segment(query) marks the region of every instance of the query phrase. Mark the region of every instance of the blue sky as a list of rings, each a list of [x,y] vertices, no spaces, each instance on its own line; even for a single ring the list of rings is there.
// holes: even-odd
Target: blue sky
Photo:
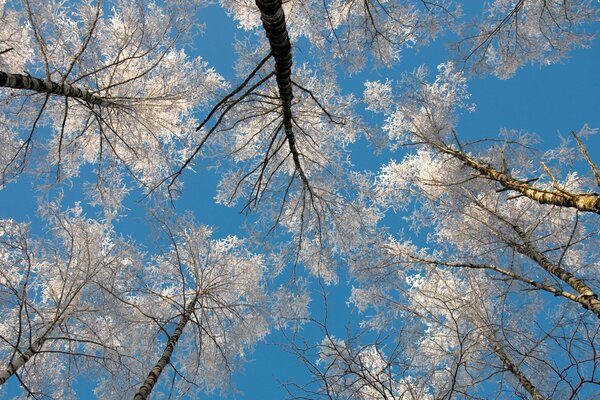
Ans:
[[[600,42],[596,40],[592,49],[573,51],[569,59],[562,63],[541,68],[537,65],[524,67],[510,80],[501,80],[495,77],[477,78],[470,81],[471,100],[478,106],[476,112],[462,114],[457,129],[462,138],[494,137],[502,127],[538,133],[544,139],[541,149],[558,144],[559,135],[568,136],[572,130],[577,131],[586,123],[591,127],[600,127]],[[279,383],[294,380],[302,382],[308,378],[303,367],[295,356],[283,351],[278,344],[285,344],[285,339],[277,332],[267,337],[267,342],[259,344],[249,358],[244,371],[235,374],[234,381],[238,389],[246,395],[236,397],[250,399],[281,399],[286,393]],[[176,204],[178,210],[192,210],[200,223],[216,226],[216,237],[232,234],[245,235],[239,228],[245,220],[238,207],[228,208],[214,203],[217,178],[200,164],[193,172],[186,172],[183,177],[185,192]],[[201,11],[200,17],[207,26],[198,46],[197,52],[234,85],[236,81],[233,71],[235,60],[232,42],[234,37],[242,37],[244,32],[236,30],[236,23],[230,20],[218,6],[211,6]],[[447,56],[442,42],[416,52],[409,50],[405,52],[402,63],[394,69],[368,70],[341,82],[343,89],[361,96],[363,79],[398,79],[402,72],[412,70],[421,64],[427,64],[433,72],[437,64],[446,60]],[[34,221],[34,229],[40,234],[43,228],[36,224],[35,182],[23,178],[0,193],[0,217]],[[350,309],[346,302],[349,287],[342,278],[338,287],[326,287],[331,293],[329,306],[333,331],[343,335]],[[391,157],[398,159],[402,154],[374,156],[366,141],[362,140],[352,146],[356,168],[375,170]],[[144,218],[137,207],[136,198],[129,201],[130,210],[119,226],[123,233],[144,240],[146,232],[142,224],[134,222]],[[588,142],[588,149],[593,159],[600,162],[600,137],[594,136]],[[318,316],[322,311],[322,304],[317,298],[313,303],[313,310]],[[217,394],[209,398],[222,398]],[[375,117],[373,123],[381,123]]]

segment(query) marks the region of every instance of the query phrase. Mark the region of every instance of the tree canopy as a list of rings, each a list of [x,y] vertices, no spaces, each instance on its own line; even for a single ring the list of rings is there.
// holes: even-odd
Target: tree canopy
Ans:
[[[494,0],[479,4],[449,0],[222,0],[218,2],[133,0],[0,0],[0,199],[7,205],[0,216],[0,396],[42,399],[95,398],[244,398],[240,370],[252,380],[255,358],[265,357],[271,379],[281,387],[275,398],[324,399],[586,399],[600,396],[600,298],[600,190],[598,116],[571,116],[568,108],[598,102],[589,93],[600,88],[597,72],[577,77],[586,88],[569,87],[572,97],[556,99],[557,111],[530,103],[510,115],[492,105],[531,96],[528,80],[541,79],[535,98],[550,97],[569,78],[569,66],[600,65],[596,36],[600,4],[592,0]],[[533,134],[517,124],[539,118],[565,123]],[[291,376],[275,361],[277,351],[287,354],[295,369]],[[209,33],[227,18],[232,31],[218,37]],[[538,77],[559,66],[566,68],[553,80]],[[487,113],[477,109],[480,100],[493,106]],[[239,213],[232,224],[226,206]],[[502,121],[499,129],[485,119]]]

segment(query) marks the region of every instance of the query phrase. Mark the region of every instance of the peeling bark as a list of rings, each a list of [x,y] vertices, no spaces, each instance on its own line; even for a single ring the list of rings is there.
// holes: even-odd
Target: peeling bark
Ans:
[[[16,89],[32,90],[33,91],[80,99],[90,105],[102,105],[108,102],[101,97],[88,91],[72,85],[66,82],[61,84],[48,80],[44,80],[26,75],[9,73],[0,71],[0,87],[4,87]]]
[[[179,339],[193,312],[199,296],[197,294],[188,305],[175,330],[168,340],[162,355],[156,364],[149,373],[146,379],[135,395],[133,400],[143,400],[147,399],[165,367],[169,363],[175,347]]]

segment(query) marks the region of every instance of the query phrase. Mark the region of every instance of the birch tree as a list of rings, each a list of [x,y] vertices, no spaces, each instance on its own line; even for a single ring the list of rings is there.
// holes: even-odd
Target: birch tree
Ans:
[[[490,384],[489,377],[504,373],[511,389],[497,387],[493,392],[534,398],[561,397],[582,398],[594,396],[597,377],[595,372],[598,322],[597,297],[597,213],[584,202],[570,202],[564,199],[589,199],[592,205],[598,196],[592,191],[597,184],[597,167],[581,138],[593,133],[587,126],[561,147],[543,153],[532,150],[535,139],[532,135],[505,130],[499,140],[464,143],[454,129],[460,109],[471,109],[464,76],[449,64],[439,66],[439,74],[433,83],[428,83],[423,68],[404,78],[397,87],[390,82],[371,82],[366,85],[365,96],[370,107],[387,115],[384,130],[388,133],[392,149],[410,143],[414,149],[397,162],[393,161],[383,167],[374,184],[374,196],[383,206],[404,214],[414,232],[427,232],[427,249],[402,236],[381,241],[378,252],[356,261],[353,270],[359,284],[353,291],[352,300],[360,310],[375,312],[363,324],[376,330],[399,331],[415,348],[408,371],[414,376],[430,373],[422,389],[424,393],[437,393],[436,397],[480,397],[480,384]],[[579,156],[584,172],[580,175],[571,172],[560,178],[565,161]],[[401,327],[408,322],[419,328],[409,333]]]
[[[597,240],[594,233],[597,222],[595,205],[599,196],[590,190],[598,181],[597,170],[579,136],[590,132],[586,126],[579,134],[572,133],[589,169],[588,178],[571,173],[560,183],[548,165],[559,152],[550,150],[539,163],[543,176],[519,178],[520,171],[531,170],[531,154],[527,149],[533,137],[506,132],[506,139],[486,150],[487,154],[479,157],[470,153],[451,127],[455,120],[454,107],[464,106],[467,95],[461,75],[453,73],[445,66],[434,83],[430,85],[408,80],[409,87],[414,88],[413,83],[421,88],[414,97],[390,112],[393,116],[386,128],[394,141],[415,140],[423,144],[416,154],[409,155],[400,163],[392,162],[383,169],[378,187],[383,195],[390,194],[391,205],[406,193],[416,193],[425,210],[435,204],[436,211],[431,220],[439,239],[438,243],[445,246],[449,243],[480,260],[490,260],[491,265],[498,266],[508,262],[512,264],[515,259],[493,258],[499,248],[508,248],[517,260],[521,257],[560,282],[554,293],[570,299],[599,316],[596,292],[584,281],[594,279],[595,269],[586,269],[587,277],[577,277],[578,271],[583,271],[581,264],[594,259],[594,252],[586,253],[580,245]],[[390,89],[374,84],[367,89],[367,96],[371,97],[372,91]],[[422,221],[418,213],[413,215],[415,221]],[[456,229],[456,223],[469,229]]]
[[[196,137],[192,112],[205,105],[225,84],[222,78],[201,59],[188,57],[183,47],[193,24],[194,6],[176,2],[163,6],[145,2],[40,2],[29,0],[20,4],[3,4],[2,29],[15,34],[17,25],[30,40],[15,44],[7,40],[0,56],[2,68],[10,68],[0,73],[3,103],[2,118],[13,122],[2,127],[8,129],[7,146],[3,146],[2,182],[6,183],[26,169],[50,173],[58,181],[76,176],[82,166],[91,165],[96,171],[97,179],[92,200],[112,208],[118,207],[122,197],[128,190],[122,175],[130,175],[135,182],[148,190],[170,173],[173,164],[185,156],[191,143]]]
[[[10,379],[18,380],[25,392],[31,397],[46,396],[53,398],[75,398],[75,393],[72,384],[85,364],[103,363],[110,358],[125,356],[112,335],[116,327],[111,324],[111,314],[120,312],[120,303],[113,300],[122,285],[131,255],[126,243],[119,240],[109,226],[84,217],[80,208],[76,207],[66,212],[51,211],[49,217],[51,239],[35,239],[30,236],[27,225],[10,220],[2,220],[2,258],[1,285],[2,305],[0,386]]]
[[[316,56],[325,59],[335,58],[350,71],[358,71],[368,64],[370,55],[377,63],[389,66],[400,60],[400,56],[405,49],[419,45],[425,45],[460,14],[460,9],[450,1],[425,2],[417,1],[412,2],[344,1],[284,1],[282,6],[289,29],[289,35],[294,42],[304,38],[309,40]],[[261,21],[253,0],[222,0],[221,4],[228,9],[244,29],[250,30],[260,27]]]
[[[270,320],[263,280],[266,269],[262,258],[247,251],[240,240],[234,237],[214,241],[209,229],[188,224],[169,234],[171,249],[148,259],[130,244],[117,240],[109,227],[83,217],[79,208],[54,215],[55,233],[60,240],[53,245],[28,239],[27,226],[8,220],[3,221],[3,244],[2,292],[3,304],[1,385],[11,378],[17,379],[27,395],[55,398],[76,398],[72,382],[80,376],[87,376],[95,386],[95,395],[104,398],[147,398],[154,386],[178,396],[200,391],[225,390],[231,374],[249,349],[269,331]],[[173,374],[174,387],[158,380],[166,368]]]
[[[493,393],[500,398],[585,398],[597,395],[594,351],[597,345],[596,336],[598,327],[596,320],[584,314],[572,315],[575,307],[563,307],[550,297],[531,301],[522,298],[522,290],[504,280],[490,278],[483,270],[467,269],[458,272],[452,267],[416,263],[411,259],[397,260],[386,271],[394,270],[398,279],[389,282],[386,288],[365,285],[353,292],[353,300],[361,307],[373,307],[374,315],[367,321],[368,325],[383,332],[389,339],[377,344],[383,354],[388,349],[402,348],[401,352],[393,352],[388,365],[394,366],[399,376],[411,375],[415,392],[429,394],[436,398],[477,398]],[[363,340],[359,344],[365,348],[370,342]]]
[[[544,65],[557,62],[565,58],[571,50],[588,46],[595,35],[593,26],[598,20],[598,6],[593,1],[575,2],[526,0],[520,1],[497,0],[475,5],[448,0],[428,1],[417,0],[411,1],[301,1],[292,0],[283,2],[283,9],[288,21],[290,37],[295,41],[305,37],[310,41],[315,52],[326,59],[334,58],[351,71],[355,72],[369,65],[369,58],[388,66],[399,63],[410,48],[425,46],[438,37],[443,37],[450,31],[457,32],[458,38],[452,45],[456,58],[467,65],[474,73],[492,73],[503,78],[509,78],[520,67],[529,63],[538,63]],[[260,26],[260,16],[252,0],[222,0],[221,4],[228,9],[244,29],[251,30]]]
[[[365,314],[360,334],[342,340],[321,324],[324,340],[296,351],[314,376],[315,385],[300,387],[306,396],[352,399],[485,397],[570,398],[597,396],[596,350],[599,317],[597,243],[600,179],[594,153],[585,145],[590,127],[573,133],[571,144],[542,153],[531,150],[536,141],[531,135],[505,131],[499,139],[467,143],[456,130],[459,113],[473,110],[467,89],[468,72],[509,78],[525,63],[554,63],[590,43],[598,14],[596,1],[494,1],[463,17],[461,4],[453,1],[340,1],[223,0],[219,2],[249,34],[238,45],[237,84],[231,86],[201,59],[188,56],[188,40],[195,36],[195,2],[100,1],[78,2],[26,0],[12,3],[0,0],[0,154],[2,187],[27,171],[54,183],[93,175],[87,201],[107,209],[102,222],[85,217],[82,208],[46,215],[54,240],[31,240],[24,226],[4,219],[0,245],[4,269],[1,285],[6,323],[0,325],[5,363],[0,382],[16,378],[29,396],[74,397],[73,386],[59,384],[61,378],[95,377],[95,395],[102,398],[184,397],[231,387],[231,374],[254,344],[266,336],[273,321],[297,313],[306,319],[307,299],[284,290],[267,299],[269,279],[289,266],[291,287],[310,275],[327,284],[336,283],[342,267],[354,285],[350,302]],[[152,241],[148,251],[115,234],[110,224],[123,215],[122,199],[138,185],[148,195],[166,190],[172,201],[180,189],[181,178],[201,161],[213,161],[219,176],[216,201],[254,212],[247,222],[258,249],[282,265],[273,269],[243,240],[233,236],[214,240],[211,228],[195,225],[190,215],[176,216],[159,201],[154,217],[164,235]],[[395,68],[408,50],[448,34],[458,35],[453,62],[442,63],[432,84],[424,67],[394,81],[367,82],[363,100],[368,110],[384,113],[388,150],[412,149],[374,172],[353,172],[350,149],[357,139],[377,139],[361,116],[359,99],[348,92],[339,74],[354,74],[373,64]],[[392,212],[402,213],[410,232],[427,238],[414,241],[384,224]],[[577,160],[586,172],[575,174],[560,165]],[[51,368],[60,372],[49,381],[41,371]]]
[[[240,239],[230,236],[220,240],[213,239],[210,228],[194,225],[188,215],[187,220],[165,221],[162,227],[168,246],[165,251],[147,258],[140,276],[131,278],[129,296],[123,298],[131,308],[131,313],[122,316],[126,334],[136,339],[124,340],[122,344],[127,355],[101,372],[95,395],[101,398],[124,398],[146,399],[153,393],[169,393],[177,398],[218,390],[225,392],[235,386],[230,381],[232,372],[239,366],[257,341],[262,339],[270,329],[270,318],[268,312],[268,298],[263,284],[267,269],[261,256],[251,253]]]
[[[313,273],[325,275],[333,282],[336,278],[334,260],[360,240],[351,240],[364,229],[373,229],[377,214],[361,199],[349,199],[345,194],[353,185],[347,147],[356,140],[362,124],[352,111],[355,101],[353,97],[343,95],[335,84],[335,72],[330,68],[322,78],[307,64],[295,66],[284,12],[280,2],[258,2],[257,6],[261,13],[264,31],[260,33],[259,45],[249,49],[245,47],[239,73],[243,83],[216,104],[197,128],[203,135],[192,154],[173,175],[169,176],[169,187],[194,161],[195,157],[202,153],[214,158],[223,171],[216,198],[218,202],[229,205],[242,204],[242,211],[259,211],[257,219],[261,227],[257,232],[292,234],[295,247],[282,246],[292,264],[305,263]],[[279,204],[275,208],[264,204]],[[229,155],[229,159],[224,159],[223,154]],[[269,245],[263,238],[262,243]]]
[[[511,1],[497,0],[484,4],[482,15],[471,24],[467,24],[459,29],[462,38],[455,44],[459,53],[475,72],[490,72],[501,78],[507,78],[513,75],[517,69],[528,63],[552,64],[564,59],[572,49],[588,47],[594,37],[593,24],[598,21],[598,6],[590,1],[577,2],[573,1],[533,1],[527,0]]]

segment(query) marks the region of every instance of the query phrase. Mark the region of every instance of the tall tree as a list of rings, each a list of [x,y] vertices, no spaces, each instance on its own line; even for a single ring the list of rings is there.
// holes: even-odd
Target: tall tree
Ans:
[[[438,37],[453,31],[458,34],[458,39],[453,42],[454,56],[477,73],[492,73],[503,78],[511,77],[518,68],[528,63],[548,64],[557,62],[565,58],[571,50],[588,46],[594,36],[592,26],[598,19],[598,10],[593,1],[496,0],[481,4],[467,4],[450,0],[375,1],[371,0],[358,1],[346,0],[309,1],[289,0],[282,3],[288,23],[290,36],[295,41],[305,37],[311,42],[315,55],[329,60],[333,57],[351,71],[361,70],[372,60],[390,66],[398,63],[408,48],[426,45]],[[229,10],[245,29],[250,30],[260,26],[260,15],[254,4],[254,0],[220,0],[221,4]]]
[[[177,232],[168,231],[171,245],[167,252],[147,258],[130,244],[115,237],[110,226],[83,217],[79,208],[52,215],[54,241],[38,241],[28,238],[27,226],[8,220],[2,222],[2,279],[3,319],[1,332],[3,365],[0,371],[0,386],[15,375],[27,393],[54,398],[76,398],[72,384],[80,374],[94,374],[99,380],[94,393],[103,398],[122,398],[125,394],[137,398],[147,398],[166,366],[173,368],[175,387],[170,389],[163,383],[158,387],[181,394],[203,390],[226,389],[230,375],[250,347],[268,332],[270,320],[263,281],[266,268],[261,257],[250,253],[239,239],[231,236],[222,240],[213,240],[209,229],[183,223]],[[50,379],[44,378],[48,369],[55,370]],[[157,363],[155,351],[162,355]],[[143,383],[136,395],[135,388]]]
[[[145,263],[141,275],[131,282],[131,294],[126,300],[134,311],[126,318],[129,328],[124,330],[136,338],[122,344],[128,356],[124,361],[129,374],[122,374],[123,366],[115,363],[108,372],[102,374],[102,380],[95,393],[102,398],[124,398],[146,399],[154,392],[168,392],[177,397],[216,390],[226,391],[234,386],[229,383],[232,373],[255,343],[266,335],[270,328],[267,295],[264,285],[264,279],[267,269],[261,256],[251,253],[242,241],[232,235],[220,240],[213,239],[210,228],[193,225],[189,215],[186,220],[165,221],[162,227],[166,240],[170,243],[164,252],[155,255]]]
[[[597,169],[580,138],[590,133],[587,127],[573,136],[568,153],[564,148],[543,153],[539,159],[531,149],[533,135],[505,132],[501,140],[462,143],[454,128],[459,108],[469,108],[465,77],[447,64],[441,66],[435,82],[427,84],[425,71],[421,69],[395,87],[389,82],[368,84],[365,94],[371,108],[388,114],[386,129],[394,147],[410,142],[416,149],[401,160],[384,166],[375,182],[374,195],[382,204],[400,212],[415,207],[406,217],[415,230],[427,230],[430,249],[418,246],[403,237],[389,239],[380,245],[381,253],[378,260],[372,256],[370,266],[356,264],[357,276],[362,285],[353,293],[355,303],[362,309],[378,310],[368,326],[381,327],[381,321],[388,321],[390,326],[400,325],[408,313],[424,324],[424,329],[416,334],[417,356],[437,364],[443,377],[440,382],[451,382],[452,390],[467,396],[477,396],[478,385],[487,381],[487,368],[511,372],[516,392],[525,391],[530,398],[591,396],[597,383],[594,352],[597,347],[598,314],[597,278],[597,212],[586,201],[570,202],[564,199],[589,199],[593,205],[598,196],[590,190],[597,184]],[[566,157],[578,157],[587,172],[580,175],[569,173],[559,178]],[[399,278],[397,282],[382,279],[393,273]],[[434,367],[424,363],[426,371]]]

